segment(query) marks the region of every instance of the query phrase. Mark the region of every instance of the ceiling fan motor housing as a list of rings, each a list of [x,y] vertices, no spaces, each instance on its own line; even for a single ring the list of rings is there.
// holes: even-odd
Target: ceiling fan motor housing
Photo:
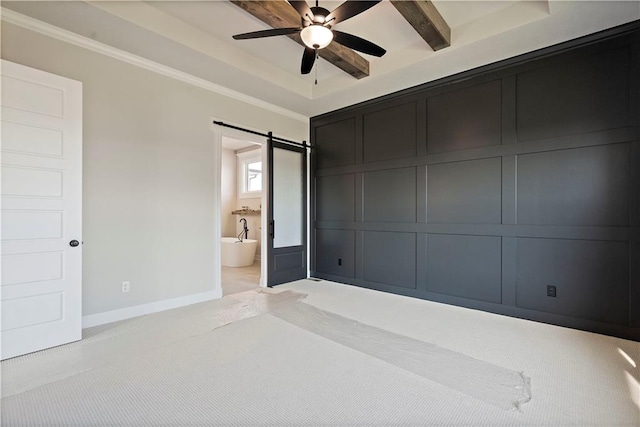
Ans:
[[[309,24],[305,25],[304,20],[303,18],[303,26],[311,25],[313,24],[317,24],[324,25],[326,20],[326,18],[330,13],[330,11],[326,9],[321,7],[316,6],[314,7],[310,7],[311,10],[313,14],[313,19]]]

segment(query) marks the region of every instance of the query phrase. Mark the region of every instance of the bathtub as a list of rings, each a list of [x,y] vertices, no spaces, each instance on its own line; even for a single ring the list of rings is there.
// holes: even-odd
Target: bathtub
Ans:
[[[257,247],[257,240],[245,239],[242,243],[235,237],[222,237],[221,250],[222,255],[221,260],[222,265],[228,267],[243,267],[252,265],[254,261]]]

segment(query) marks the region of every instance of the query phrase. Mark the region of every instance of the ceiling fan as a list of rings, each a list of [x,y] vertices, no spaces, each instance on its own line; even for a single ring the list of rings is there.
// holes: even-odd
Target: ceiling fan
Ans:
[[[308,74],[312,69],[317,55],[317,51],[326,47],[333,41],[352,49],[367,54],[380,57],[386,53],[385,49],[369,41],[354,35],[331,29],[337,24],[363,12],[380,2],[382,0],[372,1],[347,0],[332,11],[318,6],[318,0],[315,6],[311,7],[303,0],[297,1],[289,0],[289,2],[301,16],[301,27],[277,28],[234,35],[232,39],[239,40],[259,38],[293,34],[299,32],[302,40],[305,45],[301,66],[301,74]]]

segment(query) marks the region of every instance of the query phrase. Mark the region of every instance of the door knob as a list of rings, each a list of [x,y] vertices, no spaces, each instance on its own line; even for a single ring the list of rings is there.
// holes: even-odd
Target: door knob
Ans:
[[[71,240],[69,243],[69,245],[72,247],[76,247],[80,245],[79,241],[75,240]]]

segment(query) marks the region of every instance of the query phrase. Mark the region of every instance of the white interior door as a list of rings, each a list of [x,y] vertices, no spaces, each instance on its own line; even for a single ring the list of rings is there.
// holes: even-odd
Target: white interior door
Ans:
[[[1,236],[2,244],[1,329],[1,358],[5,359],[81,339],[81,307],[82,223],[81,218],[82,164],[82,86],[79,82],[3,60],[1,72],[2,136],[2,218]]]

